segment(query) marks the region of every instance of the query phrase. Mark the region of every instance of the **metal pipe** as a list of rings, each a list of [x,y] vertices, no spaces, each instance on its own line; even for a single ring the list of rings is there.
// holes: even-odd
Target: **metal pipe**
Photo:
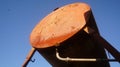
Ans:
[[[84,62],[90,62],[103,61],[117,61],[119,60],[113,59],[106,59],[94,58],[73,58],[65,57],[67,58],[60,57],[59,53],[58,53],[56,49],[56,55],[57,59],[61,60],[62,61],[67,61],[65,62],[71,61]]]

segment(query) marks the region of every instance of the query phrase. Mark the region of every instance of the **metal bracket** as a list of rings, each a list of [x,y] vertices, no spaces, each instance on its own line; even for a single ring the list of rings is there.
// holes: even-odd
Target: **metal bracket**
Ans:
[[[34,62],[35,62],[35,59],[32,59],[29,61]]]

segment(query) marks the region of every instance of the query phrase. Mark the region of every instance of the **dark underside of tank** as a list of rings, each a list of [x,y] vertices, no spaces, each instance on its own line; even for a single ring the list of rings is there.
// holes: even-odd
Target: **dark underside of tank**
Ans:
[[[105,51],[101,44],[98,43],[94,41],[94,39],[84,31],[82,30],[76,34],[72,37],[65,41],[59,44],[61,45],[57,46],[51,47],[41,49],[37,49],[40,54],[43,55],[44,58],[54,67],[63,67],[61,66],[66,67],[110,67],[108,62],[107,61],[103,61],[89,62],[83,62],[69,61],[65,62],[67,61],[62,61],[58,59],[57,60],[56,53],[56,49],[57,49],[61,57],[66,58],[66,57],[75,58],[98,58],[105,59],[107,58],[105,52]]]

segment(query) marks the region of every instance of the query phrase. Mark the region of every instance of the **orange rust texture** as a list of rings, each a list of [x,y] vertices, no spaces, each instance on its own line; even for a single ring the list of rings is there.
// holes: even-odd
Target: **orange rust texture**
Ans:
[[[86,4],[82,3],[73,3],[75,4],[70,4],[62,7],[54,11],[47,16],[37,24],[31,33],[30,38],[30,42],[33,47],[38,48],[45,48],[49,47],[54,46],[59,43],[60,43],[74,35],[76,33],[84,27],[87,21],[85,18],[85,13],[89,11],[90,11],[90,7]]]

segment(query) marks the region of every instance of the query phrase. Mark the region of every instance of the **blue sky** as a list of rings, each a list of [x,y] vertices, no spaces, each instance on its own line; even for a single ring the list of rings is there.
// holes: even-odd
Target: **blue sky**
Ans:
[[[0,52],[0,67],[21,67],[26,57],[26,56],[31,48],[29,41],[29,36],[32,30],[37,23],[53,10],[57,7],[60,7],[64,5],[76,2],[84,2],[90,5],[96,21],[98,27],[101,35],[119,51],[120,51],[120,0],[0,0],[0,47],[1,45]],[[51,67],[51,66],[37,51],[33,57],[33,59],[37,59],[36,60],[34,63],[30,62],[28,66],[29,67]],[[120,65],[118,62],[111,62],[111,67],[119,67]],[[112,59],[112,56],[111,57]]]

